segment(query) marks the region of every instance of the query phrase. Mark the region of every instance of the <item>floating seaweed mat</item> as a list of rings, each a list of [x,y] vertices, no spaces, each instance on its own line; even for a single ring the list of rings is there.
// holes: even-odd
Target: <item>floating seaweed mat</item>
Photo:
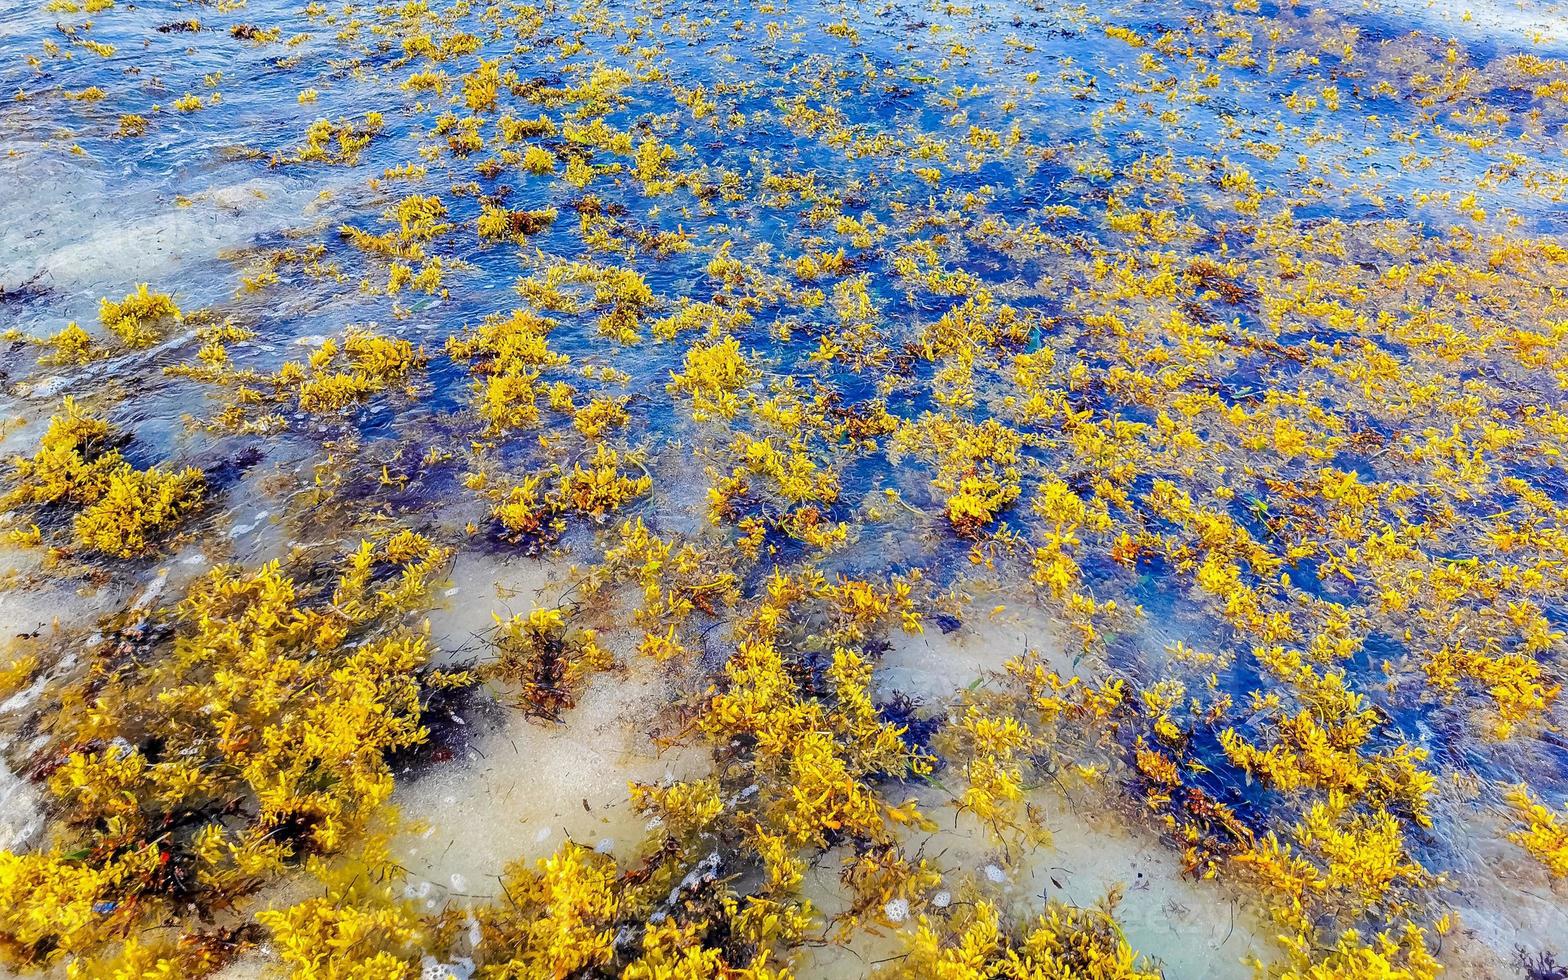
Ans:
[[[1568,762],[1563,741],[1568,317],[1561,292],[1568,69],[1559,14],[1383,4],[983,4],[592,0],[557,5],[213,3],[176,11],[104,0],[53,0],[8,11],[0,113],[0,402],[0,636],[0,958],[9,970],[78,976],[591,977],[1557,976],[1568,860]]]

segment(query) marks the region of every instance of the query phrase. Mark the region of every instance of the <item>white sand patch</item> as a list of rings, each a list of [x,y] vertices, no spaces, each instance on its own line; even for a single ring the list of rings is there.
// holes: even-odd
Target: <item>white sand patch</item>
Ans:
[[[1501,836],[1500,829],[1478,826],[1467,837],[1472,843],[1469,873],[1451,875],[1453,890],[1451,900],[1459,916],[1459,925],[1444,958],[1459,976],[1518,976],[1520,972],[1513,962],[1516,951],[1568,953],[1562,944],[1568,935],[1568,882],[1552,879],[1545,868],[1515,844]]]
[[[1469,41],[1492,41],[1506,47],[1528,52],[1536,45],[1555,46],[1568,42],[1568,5],[1530,0],[1463,0],[1456,2],[1445,0],[1365,0],[1360,4],[1344,4],[1337,9],[1351,15],[1363,9],[1396,19],[1410,27],[1438,37],[1453,37]]]
[[[895,690],[930,703],[946,700],[989,673],[996,671],[1008,660],[1032,650],[1048,658],[1061,671],[1072,672],[1071,657],[1064,652],[1071,639],[1045,609],[1031,603],[1004,604],[990,599],[976,599],[970,606],[971,615],[950,632],[943,633],[937,623],[927,621],[924,632],[913,635],[896,632],[890,637],[893,647],[881,656],[876,674],[877,695],[886,697]]]
[[[909,845],[944,874],[942,890],[955,896],[965,883],[986,882],[1003,900],[1003,906],[1027,915],[1043,910],[1047,898],[1078,906],[1092,906],[1116,886],[1124,890],[1115,914],[1133,948],[1157,963],[1169,977],[1243,978],[1253,976],[1243,959],[1254,954],[1266,962],[1272,954],[1266,924],[1260,923],[1217,883],[1190,880],[1182,875],[1179,856],[1150,833],[1128,829],[1098,806],[1076,806],[1055,793],[1035,795],[1053,837],[1051,845],[1008,857],[996,848],[976,822],[966,816],[956,819],[933,792],[921,800],[925,811],[944,828],[930,834],[915,834]],[[894,935],[858,934],[846,947],[830,945],[809,949],[801,960],[800,980],[834,980],[869,976],[877,965],[903,953],[903,943]],[[810,899],[829,916],[844,906],[837,884],[838,858],[828,854],[806,881]],[[940,917],[941,909],[915,906],[903,928],[912,930],[917,914]]]
[[[278,976],[284,969],[274,958],[259,952],[251,952],[240,957],[213,975],[214,980],[259,980],[264,977]]]
[[[78,235],[51,252],[35,257],[35,269],[44,272],[48,282],[60,288],[97,283],[111,284],[155,280],[162,273],[184,261],[207,261],[218,248],[247,240],[255,233],[282,223],[285,213],[303,203],[296,195],[282,194],[277,186],[263,181],[250,181],[243,188],[231,188],[220,194],[196,198],[187,206],[169,204],[167,211],[104,220],[100,215],[78,216]]]
[[[464,758],[454,760],[402,787],[393,798],[407,818],[428,824],[426,833],[401,840],[397,856],[409,872],[411,888],[433,908],[448,895],[493,897],[499,893],[499,874],[507,862],[545,857],[569,840],[592,847],[604,845],[628,860],[646,834],[645,821],[631,810],[628,781],[656,783],[700,775],[708,765],[707,752],[694,749],[661,749],[641,733],[650,719],[650,707],[667,702],[671,695],[661,680],[649,677],[600,675],[580,704],[557,725],[516,716],[500,731],[480,738]]]
[[[114,612],[135,593],[151,588],[164,589],[158,569],[148,569],[139,576],[122,575],[99,588],[84,582],[49,577],[45,581],[0,593],[0,636],[8,639],[40,632],[45,634],[57,628],[76,628],[91,625],[96,618]],[[0,574],[14,570],[25,576],[40,567],[43,552],[0,547]]]
[[[13,773],[6,766],[0,765],[0,849],[13,852],[24,847],[36,837],[42,829],[44,820],[36,789]]]
[[[448,579],[450,583],[437,598],[438,604],[428,615],[432,642],[442,663],[487,656],[486,645],[498,618],[505,620],[516,614],[525,616],[535,608],[559,606],[569,598],[568,565],[542,558],[520,557],[506,560],[482,553],[462,552],[456,559]]]
[[[17,290],[25,284],[65,295],[61,316],[86,321],[94,320],[99,295],[119,297],[142,281],[157,282],[184,262],[211,262],[219,249],[243,244],[261,233],[296,224],[307,214],[319,188],[291,185],[280,180],[255,178],[193,194],[179,203],[172,194],[148,187],[129,187],[107,181],[68,163],[30,157],[23,161],[0,162],[0,289]]]

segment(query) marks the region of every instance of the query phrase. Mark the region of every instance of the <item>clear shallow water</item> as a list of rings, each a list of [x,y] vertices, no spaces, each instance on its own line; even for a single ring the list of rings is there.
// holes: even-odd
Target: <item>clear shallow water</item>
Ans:
[[[1556,9],[1123,5],[1102,9],[982,5],[637,5],[308,8],[250,4],[5,10],[0,221],[7,449],[31,458],[66,395],[112,423],[128,465],[202,470],[202,500],[125,557],[93,550],[81,529],[82,501],[12,502],[16,574],[1,603],[19,638],[8,752],[51,823],[14,844],[79,873],[135,851],[51,778],[69,756],[158,758],[179,712],[84,725],[69,709],[112,677],[153,698],[180,682],[155,668],[199,624],[170,605],[218,563],[274,560],[325,604],[340,554],[406,526],[451,552],[422,600],[352,620],[361,642],[430,616],[435,663],[478,663],[483,682],[452,698],[418,669],[425,747],[369,752],[326,779],[386,768],[392,802],[454,840],[499,827],[451,867],[395,836],[424,924],[388,954],[407,967],[461,953],[498,970],[515,926],[488,921],[480,944],[447,935],[484,903],[449,878],[553,853],[561,840],[533,836],[572,802],[565,790],[513,795],[531,766],[568,767],[585,730],[632,747],[580,761],[556,786],[588,785],[620,815],[606,847],[625,870],[660,852],[659,874],[724,880],[737,896],[830,910],[778,948],[809,974],[898,967],[917,918],[960,929],[943,892],[995,903],[1017,942],[1047,898],[1034,854],[1081,855],[1108,888],[1149,847],[1161,854],[1158,892],[1123,902],[1127,940],[1180,976],[1203,970],[1350,970],[1331,950],[1343,929],[1395,936],[1399,967],[1420,975],[1406,924],[1457,974],[1506,973],[1517,946],[1539,956],[1565,926],[1553,900],[1567,784],[1558,721],[1563,636],[1561,230],[1564,40]],[[779,649],[792,696],[833,716],[851,700],[828,674],[836,647],[866,659],[877,719],[902,730],[900,765],[856,761],[848,777],[889,807],[909,797],[944,827],[999,756],[961,733],[966,709],[1032,726],[1004,818],[932,839],[890,819],[857,828],[787,803],[808,763],[759,753],[744,719],[719,719],[710,695],[758,683],[724,670],[739,646],[765,638]],[[95,892],[84,930],[7,926],[19,962],[111,954],[140,914],[201,935],[165,877],[132,874]],[[539,606],[601,631],[608,660],[545,688],[501,667],[494,621]],[[249,751],[202,735],[185,747],[234,782],[195,795],[167,853],[200,865],[189,838],[204,821],[270,838]],[[1110,725],[1062,735],[1000,668],[1028,647],[1061,675],[1128,685]],[[625,780],[699,779],[706,759],[726,796],[719,822],[682,841],[630,813]],[[323,407],[285,367],[358,327],[424,350],[407,371],[325,361],[353,392]],[[236,922],[297,898],[307,852],[343,853],[312,832],[223,901]],[[185,312],[127,344],[99,312],[146,282]],[[803,885],[758,884],[757,835],[788,824],[792,849],[817,869]],[[465,331],[517,309],[550,317],[548,358],[517,350],[532,320],[464,355]],[[224,938],[229,952],[303,971],[276,923]],[[614,553],[631,518],[690,555],[686,562]],[[649,909],[627,902],[604,971],[630,969]],[[1317,870],[1299,895],[1264,862],[1270,831]],[[857,613],[841,577],[889,591],[893,575],[912,585],[905,605]],[[1198,904],[1241,920],[1241,949],[1165,911]],[[85,363],[49,364],[43,340],[75,321],[91,335]],[[839,880],[846,855],[897,854],[885,880]],[[501,508],[533,476],[541,527],[523,529]],[[769,577],[823,576],[783,613],[769,599]],[[841,719],[830,756],[854,759],[872,730]],[[484,762],[484,747],[522,739],[522,777]],[[173,804],[140,785],[149,841]],[[395,211],[418,194],[440,203],[431,225]],[[643,640],[672,626],[684,649],[664,660]],[[953,853],[935,884],[912,870],[924,853]],[[268,706],[235,724],[286,729],[287,711]],[[1053,853],[1027,827],[1045,811],[1062,841]],[[565,478],[586,468],[609,487],[594,495]],[[495,377],[540,375],[485,402]],[[557,580],[546,590],[490,587],[517,578]],[[1519,783],[1548,811],[1507,802]],[[161,572],[159,597],[123,610]],[[735,355],[692,367],[732,336]],[[1303,936],[1294,959],[1272,934]],[[315,120],[335,129],[308,153]],[[35,878],[0,884],[43,895]]]

